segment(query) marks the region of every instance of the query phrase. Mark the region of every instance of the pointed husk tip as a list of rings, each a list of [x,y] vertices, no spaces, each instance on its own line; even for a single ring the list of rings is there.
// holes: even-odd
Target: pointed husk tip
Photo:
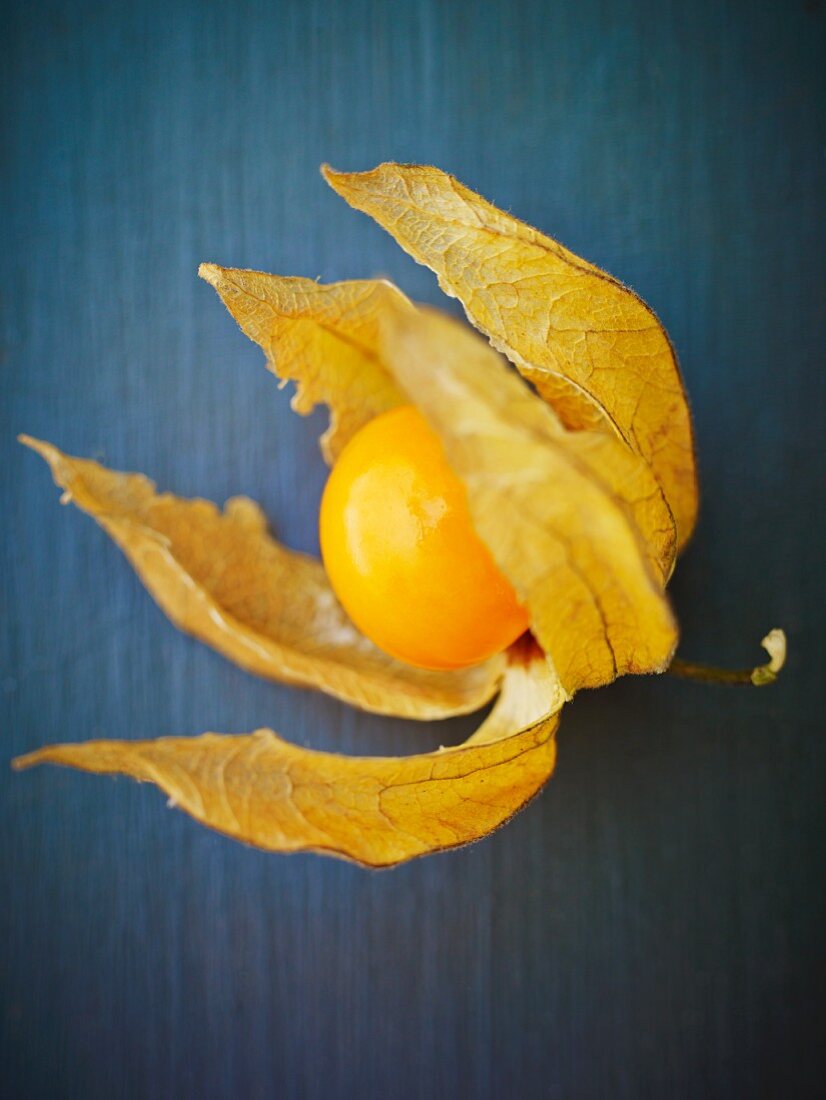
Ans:
[[[202,262],[198,268],[198,276],[211,285],[215,287],[220,279],[223,270],[219,265],[208,262]]]

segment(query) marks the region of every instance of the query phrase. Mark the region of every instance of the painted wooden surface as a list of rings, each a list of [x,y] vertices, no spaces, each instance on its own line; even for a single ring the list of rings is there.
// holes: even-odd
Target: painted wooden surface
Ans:
[[[819,1014],[824,980],[824,706],[822,453],[824,389],[824,13],[822,3],[494,2],[93,3],[6,4],[1,75],[5,122],[0,233],[2,276],[2,745],[0,769],[0,1094],[16,1098],[652,1098],[815,1096],[825,1071]],[[43,464],[12,441],[19,430],[155,478],[162,487],[221,500],[242,490],[260,499],[286,542],[313,551],[324,470],[315,443],[323,419],[299,420],[210,290],[194,276],[201,259],[328,279],[387,273],[418,299],[440,301],[434,280],[324,186],[317,165],[365,169],[384,159],[434,162],[629,282],[660,312],[679,350],[695,411],[704,495],[701,525],[672,585],[687,656],[737,665],[757,660],[756,640],[776,623],[788,629],[793,654],[782,684],[768,692],[710,690],[666,679],[629,681],[577,700],[563,719],[557,775],[539,800],[507,828],[474,848],[378,875],[314,857],[268,857],[211,834],[166,806],[155,789],[51,769],[12,776],[12,755],[58,739],[249,730],[268,723],[301,744],[359,752],[410,751],[463,737],[473,719],[429,727],[358,715],[331,700],[253,679],[169,626],[105,536],[79,512],[62,510]]]

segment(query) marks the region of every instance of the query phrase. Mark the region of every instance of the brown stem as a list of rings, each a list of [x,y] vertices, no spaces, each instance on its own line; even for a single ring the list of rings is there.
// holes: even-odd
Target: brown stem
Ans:
[[[679,678],[692,680],[704,683],[753,686],[753,669],[743,669],[733,670],[698,664],[675,658],[667,670],[669,674]]]
[[[770,655],[770,662],[750,669],[734,670],[699,664],[675,658],[667,670],[671,675],[704,683],[753,686],[765,686],[774,682],[785,661],[786,651],[786,637],[782,630],[774,629],[760,643]]]

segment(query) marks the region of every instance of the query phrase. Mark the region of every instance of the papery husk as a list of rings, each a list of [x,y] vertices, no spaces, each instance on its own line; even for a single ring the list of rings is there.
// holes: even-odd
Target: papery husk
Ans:
[[[614,432],[650,465],[676,521],[678,550],[684,546],[695,525],[698,497],[691,418],[675,354],[664,328],[652,310],[628,287],[535,229],[499,209],[443,171],[429,166],[387,163],[367,172],[344,173],[323,166],[325,179],[351,206],[372,216],[416,260],[434,270],[444,293],[461,300],[469,318],[557,410],[569,428]]]
[[[153,483],[141,474],[112,472],[97,463],[65,455],[53,445],[24,436],[20,438],[46,460],[65,497],[96,520],[123,551],[152,596],[176,626],[202,640],[245,669],[263,677],[320,690],[365,710],[417,719],[435,719],[477,710],[495,694],[505,664],[502,655],[467,670],[436,672],[411,667],[381,652],[352,625],[332,592],[321,562],[283,546],[269,534],[263,512],[249,497],[233,498],[221,512],[213,503],[156,493]]]

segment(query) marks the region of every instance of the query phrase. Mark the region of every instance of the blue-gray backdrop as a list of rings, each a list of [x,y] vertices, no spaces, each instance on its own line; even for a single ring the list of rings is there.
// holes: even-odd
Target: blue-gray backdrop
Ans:
[[[821,2],[455,2],[62,2],[5,5],[2,52],[3,168],[0,225],[2,280],[2,747],[0,751],[0,1094],[14,1098],[497,1097],[652,1098],[814,1096],[823,1080],[824,854],[822,487],[824,300],[824,11]],[[433,277],[327,189],[316,171],[323,160],[354,170],[388,159],[436,163],[633,285],[661,314],[679,350],[695,413],[704,494],[701,525],[672,585],[688,656],[737,665],[758,659],[757,639],[775,623],[788,628],[792,657],[781,684],[767,692],[713,689],[645,677],[578,699],[562,721],[558,772],[542,796],[506,829],[476,847],[377,875],[320,858],[267,856],[212,834],[166,806],[156,789],[52,769],[12,775],[11,756],[52,740],[275,728],[302,744],[361,752],[416,750],[463,737],[473,719],[428,727],[360,715],[329,699],[256,680],[171,627],[101,531],[78,511],[61,509],[44,464],[12,441],[21,429],[124,469],[146,470],[163,487],[220,500],[243,491],[259,499],[287,543],[313,551],[324,470],[315,442],[324,418],[299,419],[196,269],[202,260],[330,279],[387,274],[420,300],[441,301]]]

